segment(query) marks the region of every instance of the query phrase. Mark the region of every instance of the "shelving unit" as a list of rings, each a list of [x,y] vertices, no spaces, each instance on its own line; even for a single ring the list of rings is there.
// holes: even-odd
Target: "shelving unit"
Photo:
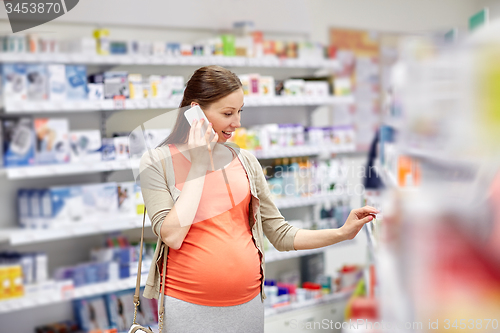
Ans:
[[[12,246],[24,245],[39,242],[56,241],[62,239],[114,232],[125,230],[140,228],[142,227],[142,216],[136,216],[132,217],[128,216],[123,217],[115,215],[114,219],[105,223],[79,223],[67,224],[60,227],[56,227],[49,229],[21,229],[21,228],[2,230],[3,234],[0,242],[5,242]],[[147,216],[146,218],[146,227],[152,226]]]
[[[119,55],[111,55],[105,56],[101,55],[89,54],[39,53],[41,54],[21,53],[0,53],[0,62],[53,63],[78,64],[107,65],[158,65],[181,66],[194,66],[217,65],[231,67],[253,67],[294,68],[312,68],[310,69],[322,68],[339,69],[340,65],[337,60],[321,59],[288,59],[266,58],[229,57],[219,56],[180,56],[176,57],[168,56]]]
[[[39,242],[55,241],[60,239],[64,239],[76,237],[134,229],[142,227],[142,216],[121,216],[117,215],[111,220],[109,220],[105,223],[86,223],[70,222],[62,224],[61,226],[48,229],[23,229],[19,228],[11,229],[2,229],[3,233],[0,239],[0,243],[6,243],[12,246],[24,245]],[[303,198],[299,197],[295,198],[281,198],[274,201],[277,207],[281,209],[301,207],[313,205],[329,200],[341,199],[345,196],[332,193],[331,194],[319,195]],[[148,216],[146,216],[146,227],[152,226]],[[283,258],[287,256],[279,254],[278,258]]]
[[[294,303],[287,305],[274,308],[269,308],[265,309],[265,317],[272,317],[281,314],[297,310],[299,310],[331,303],[337,301],[345,301],[352,293],[352,291],[342,291],[332,294],[324,295],[320,298],[316,299],[311,299],[301,303]]]
[[[58,112],[85,112],[106,111],[129,110],[162,109],[178,108],[181,101],[181,97],[174,97],[169,99],[132,99],[120,100],[119,103],[111,99],[99,100],[65,101],[52,101],[34,102],[30,101],[16,102],[9,102],[4,108],[5,114],[44,114]],[[322,105],[345,104],[353,103],[353,96],[348,96],[272,96],[268,97],[245,97],[245,107],[280,106],[309,106]]]
[[[10,312],[45,306],[56,303],[66,301],[120,291],[135,288],[136,281],[136,277],[134,276],[128,278],[83,286],[74,288],[67,288],[64,292],[58,293],[52,293],[48,295],[28,297],[0,301],[0,314],[4,314]],[[339,293],[337,294],[326,295],[319,299],[315,299],[299,304],[292,304],[278,308],[266,309],[266,316],[270,316],[281,313],[323,304],[328,303],[346,297],[347,293]],[[324,249],[309,250],[288,252],[278,252],[266,253],[266,262],[272,262],[324,252]],[[142,274],[141,279],[141,286],[145,285],[147,278],[147,274]]]
[[[134,277],[101,283],[92,284],[67,290],[66,292],[60,294],[52,293],[49,295],[45,295],[42,297],[26,297],[8,300],[0,302],[0,314],[5,314],[10,312],[45,306],[64,301],[70,301],[74,299],[82,298],[135,288],[136,284],[136,277]],[[143,274],[141,277],[141,286],[145,285],[147,278],[147,274]]]
[[[198,67],[212,64],[230,67],[273,69],[322,69],[338,70],[341,65],[335,60],[274,59],[270,58],[258,59],[235,57],[217,57],[103,56],[79,54],[18,54],[0,53],[0,63],[52,63],[96,65],[107,69],[119,66],[185,66],[187,71],[192,71],[189,67]],[[92,114],[101,118],[101,131],[105,134],[106,120],[111,113],[127,110],[178,109],[182,96],[175,96],[171,99],[115,100],[87,100],[77,101],[11,102],[3,106],[4,117],[29,115],[38,116],[49,116],[53,113],[70,117],[76,114]],[[40,230],[11,228],[2,230],[0,244],[8,247],[27,246],[32,244],[54,242],[60,240],[142,228],[142,216],[132,216],[124,217],[116,216],[103,223],[64,224],[57,228]],[[75,163],[7,168],[0,169],[0,175],[7,181],[18,181],[47,179],[46,183],[59,177],[96,174],[135,169],[139,168],[139,160],[115,160],[89,163]],[[28,297],[4,301],[0,301],[0,315],[11,315],[15,312],[45,308],[57,303],[68,302],[74,299],[133,288],[135,284],[135,278],[131,278],[90,285],[69,290],[61,295],[51,295],[47,297]],[[354,102],[354,96],[327,96],[323,97],[301,96],[287,96],[257,97],[247,96],[245,100],[245,107],[284,107],[291,106],[298,110],[300,106],[306,108],[308,124],[314,107],[324,105],[346,105]],[[258,159],[269,159],[299,156],[324,156],[341,153],[356,153],[354,145],[339,147],[324,147],[305,145],[296,147],[286,147],[274,150],[252,152]],[[310,197],[280,198],[274,202],[279,209],[288,209],[311,206],[328,201],[334,201],[346,197],[334,192]],[[280,308],[266,310],[266,317],[274,317],[287,311],[299,311],[306,308],[310,309],[337,301],[345,296],[338,294],[307,302],[301,306],[294,304]],[[324,252],[329,248],[311,250],[283,252],[272,251],[266,252],[266,263],[270,264],[282,260]],[[144,286],[147,276],[143,276],[141,280]],[[145,226],[151,226],[148,218]]]
[[[115,160],[94,162],[84,163],[86,162],[61,164],[39,165],[19,167],[0,168],[0,175],[4,175],[8,179],[30,179],[35,178],[64,176],[81,174],[105,172],[118,171],[134,169],[138,169],[140,164],[140,159],[133,159],[129,160]],[[249,151],[260,159],[269,159],[299,156],[313,156],[321,154],[356,153],[355,146],[341,148],[333,147],[323,147],[304,145],[305,146],[283,147],[267,151]]]

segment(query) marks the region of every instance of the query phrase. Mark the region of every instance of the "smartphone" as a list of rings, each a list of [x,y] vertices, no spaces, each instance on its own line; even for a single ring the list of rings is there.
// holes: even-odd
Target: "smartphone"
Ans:
[[[209,122],[204,113],[202,109],[197,105],[193,107],[184,112],[184,116],[185,116],[189,124],[192,126],[193,121],[196,119],[198,120],[205,119],[204,123],[202,124],[201,133],[203,135],[205,134],[207,129],[209,125]],[[212,134],[210,137],[210,141],[214,138],[215,134],[215,133],[212,128]]]

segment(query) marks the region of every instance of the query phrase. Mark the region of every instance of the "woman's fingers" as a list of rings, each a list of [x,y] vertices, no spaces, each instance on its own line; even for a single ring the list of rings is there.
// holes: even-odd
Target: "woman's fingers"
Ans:
[[[210,143],[211,139],[210,141],[210,137],[212,130],[212,125],[210,122],[207,127],[206,131],[204,135],[204,137],[207,143]]]
[[[373,220],[374,217],[371,215],[369,215],[365,217],[361,219],[360,218],[360,222],[362,222],[364,224],[369,222]]]
[[[361,218],[367,215],[375,215],[379,213],[379,212],[376,208],[369,206],[365,206],[354,210],[354,213],[360,218]]]

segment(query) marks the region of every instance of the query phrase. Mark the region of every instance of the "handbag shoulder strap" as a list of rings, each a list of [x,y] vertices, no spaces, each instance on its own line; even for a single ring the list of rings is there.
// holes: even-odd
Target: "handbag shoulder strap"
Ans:
[[[145,221],[146,213],[146,207],[143,213],[143,221],[141,233],[140,250],[138,262],[138,270],[136,282],[136,286],[134,296],[134,305],[135,307],[133,324],[137,324],[136,322],[137,308],[140,303],[139,299],[140,292],[140,288],[142,261],[144,238]],[[162,244],[164,247],[163,256],[162,279],[162,290],[160,290],[160,298],[159,321],[159,327],[161,333],[163,326],[164,308],[165,287],[166,271],[166,264],[168,251],[168,247],[166,245]],[[162,158],[161,161],[165,179],[167,182],[167,189],[170,193],[167,176],[166,167],[166,159],[169,159],[171,163],[171,155],[166,158]]]

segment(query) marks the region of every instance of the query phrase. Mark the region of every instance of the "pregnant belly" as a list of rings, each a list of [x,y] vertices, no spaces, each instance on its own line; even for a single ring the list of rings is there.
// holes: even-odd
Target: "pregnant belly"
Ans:
[[[167,295],[197,304],[216,306],[226,306],[240,304],[250,300],[260,292],[261,275],[259,254],[250,236],[247,241],[243,242],[239,239],[233,242],[224,239],[215,247],[213,243],[207,247],[199,243],[185,242],[179,250],[169,250],[167,266]]]

